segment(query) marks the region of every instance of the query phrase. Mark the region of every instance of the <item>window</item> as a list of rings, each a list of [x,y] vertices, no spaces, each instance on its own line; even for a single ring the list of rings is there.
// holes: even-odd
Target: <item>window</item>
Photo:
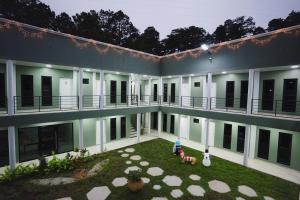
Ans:
[[[284,79],[283,93],[282,100],[282,111],[285,112],[294,112],[296,111],[297,91],[297,79]]]
[[[120,126],[121,134],[121,138],[125,138],[126,136],[126,117],[121,117],[121,128]]]
[[[163,114],[163,131],[166,132],[167,132],[167,114]]]
[[[1,167],[5,166],[9,164],[9,157],[8,140],[8,135],[7,130],[0,130],[0,167]]]
[[[110,121],[110,134],[111,140],[115,140],[116,138],[116,118],[111,118]]]
[[[31,75],[21,75],[21,102],[22,107],[31,106],[35,105],[34,104],[33,97],[34,92],[33,91],[33,76]]]
[[[228,107],[233,107],[234,105],[234,81],[227,81],[226,84],[226,99],[225,106]]]
[[[0,73],[0,108],[2,108],[6,107],[6,97],[5,90],[6,92],[5,83],[5,78],[4,73]]]
[[[268,159],[269,157],[269,153],[270,137],[270,131],[268,130],[261,129],[260,128],[259,133],[258,150],[257,155],[259,158]]]
[[[290,165],[291,158],[292,140],[292,134],[283,133],[279,133],[278,148],[277,158],[277,162],[286,165]]]
[[[193,122],[195,123],[199,123],[199,119],[195,118],[193,118]]]
[[[231,147],[231,141],[232,129],[232,125],[230,124],[224,124],[224,131],[223,144],[223,148],[230,149]]]
[[[121,81],[121,103],[126,103],[127,101],[127,97],[126,99],[127,95],[127,82],[125,81]]]
[[[43,90],[41,92],[42,96],[42,106],[52,106],[52,77],[50,76],[42,76],[41,79],[42,85],[41,89]]]
[[[110,90],[110,103],[114,104],[117,103],[117,93],[116,95],[117,91],[117,82],[113,80],[111,81]]]
[[[244,153],[245,135],[245,133],[246,129],[245,126],[238,126],[237,144],[237,152]]]
[[[83,78],[83,84],[89,84],[89,78]]]
[[[163,102],[168,102],[168,85],[169,84],[165,83],[163,85]]]
[[[175,116],[173,115],[171,115],[170,122],[170,133],[174,134],[175,132]]]
[[[263,80],[262,103],[262,110],[273,110],[274,91],[274,80]]]
[[[200,87],[200,82],[194,82],[194,87]]]
[[[157,84],[152,85],[154,86],[153,89],[154,90],[153,93],[153,101],[156,102],[157,100],[157,95],[158,93],[157,88]]]
[[[176,85],[175,83],[171,83],[171,103],[175,103],[175,97],[176,99],[175,95]]]
[[[247,104],[248,90],[248,81],[244,80],[245,81],[241,81],[240,99],[240,108],[247,108]]]

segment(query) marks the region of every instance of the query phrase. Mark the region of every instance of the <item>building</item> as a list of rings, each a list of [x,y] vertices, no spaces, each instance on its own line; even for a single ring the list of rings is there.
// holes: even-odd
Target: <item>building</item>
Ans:
[[[244,38],[211,46],[207,51],[200,48],[161,57],[120,47],[39,28],[0,18],[0,167],[8,165],[13,169],[16,165],[35,161],[41,156],[49,156],[54,151],[57,155],[77,149],[88,148],[95,152],[107,150],[157,137],[172,140],[177,137],[181,137],[185,144],[203,151],[206,147],[214,155],[300,184],[300,55],[300,25],[264,34]]]

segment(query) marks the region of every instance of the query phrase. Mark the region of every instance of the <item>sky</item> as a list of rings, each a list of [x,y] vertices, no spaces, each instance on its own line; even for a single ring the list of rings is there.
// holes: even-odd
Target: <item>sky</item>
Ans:
[[[149,26],[154,26],[160,33],[160,38],[162,39],[166,37],[173,29],[194,26],[202,27],[210,33],[214,32],[217,26],[223,23],[226,19],[233,19],[239,16],[252,16],[257,25],[266,28],[269,21],[274,18],[284,18],[293,10],[300,11],[300,0],[205,0],[135,0],[40,0],[50,6],[50,8],[58,14],[62,12],[67,12],[70,16],[83,11],[96,10],[100,10],[100,9],[116,11],[121,10],[130,17],[130,19],[137,28],[142,32]]]

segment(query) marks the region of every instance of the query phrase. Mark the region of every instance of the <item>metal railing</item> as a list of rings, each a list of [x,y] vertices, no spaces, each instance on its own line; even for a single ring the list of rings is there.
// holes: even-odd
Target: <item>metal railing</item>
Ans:
[[[83,98],[83,108],[86,109],[97,109],[101,107],[101,102],[102,100],[100,95],[84,95]]]
[[[208,103],[207,99],[209,98],[205,97],[201,97],[187,96],[186,96],[181,96],[180,101],[180,106],[183,107],[188,107],[197,108],[206,109],[207,107],[207,103]]]
[[[119,107],[134,106],[138,106],[139,104],[139,100],[137,95],[105,95],[100,99],[103,101],[104,105],[104,107]]]
[[[300,101],[286,100],[268,100],[256,99],[252,99],[251,105],[252,104],[251,114],[262,115],[276,116],[283,117],[291,117],[300,118]]]
[[[178,96],[160,96],[160,105],[176,106],[180,106],[180,97]]]
[[[238,98],[230,98],[232,99],[225,98],[221,98],[211,97],[210,100],[210,109],[213,110],[223,111],[230,112],[246,112],[247,106],[247,100],[246,103],[240,101],[242,100]]]
[[[78,110],[79,103],[79,99],[78,96],[48,96],[50,97],[42,96],[14,96],[14,113],[22,113],[43,112],[61,111],[74,110]]]

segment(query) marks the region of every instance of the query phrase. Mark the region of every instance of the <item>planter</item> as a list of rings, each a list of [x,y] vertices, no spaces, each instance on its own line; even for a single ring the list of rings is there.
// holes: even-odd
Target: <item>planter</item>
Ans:
[[[139,191],[143,188],[144,184],[143,180],[141,179],[138,181],[132,181],[128,180],[128,184],[127,184],[130,191],[134,192],[138,192]]]

